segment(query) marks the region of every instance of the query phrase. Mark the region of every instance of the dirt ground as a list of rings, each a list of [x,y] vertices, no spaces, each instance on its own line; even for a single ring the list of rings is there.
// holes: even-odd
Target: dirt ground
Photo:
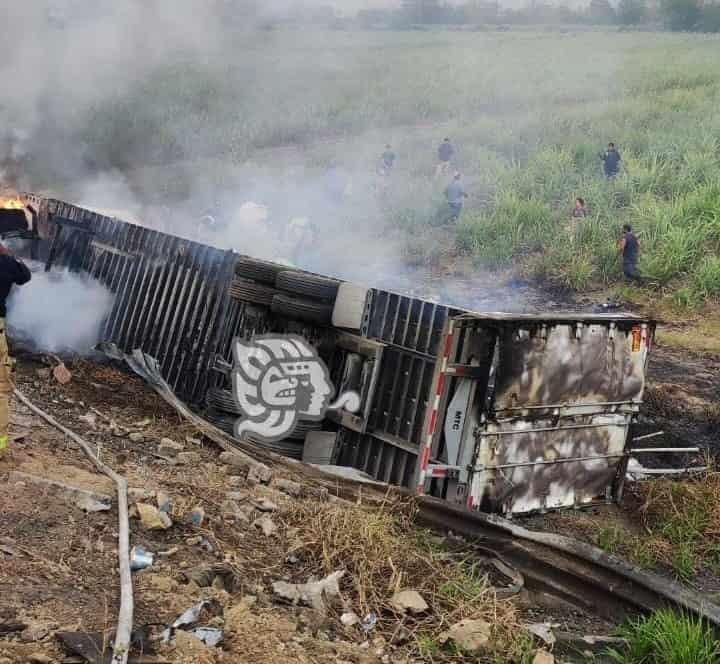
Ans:
[[[131,542],[157,554],[153,566],[133,574],[135,586],[135,623],[156,631],[173,622],[181,613],[204,599],[211,601],[203,624],[225,626],[224,648],[211,648],[181,633],[174,648],[156,645],[158,661],[193,663],[218,661],[247,662],[323,661],[380,662],[386,654],[383,642],[353,638],[352,632],[333,640],[318,627],[311,609],[276,606],[269,597],[270,582],[293,576],[284,557],[289,546],[282,515],[289,496],[264,485],[251,486],[230,474],[213,447],[206,447],[164,403],[135,378],[110,367],[81,362],[72,364],[73,381],[60,387],[42,364],[24,360],[19,366],[18,387],[38,405],[101,449],[102,459],[127,478],[129,486],[153,492],[164,491],[172,501],[172,527],[166,530],[146,530],[136,518],[131,520]],[[12,433],[21,436],[0,463],[0,588],[0,662],[63,661],[67,655],[52,636],[53,632],[103,632],[107,639],[118,609],[117,528],[116,500],[111,511],[84,512],[71,501],[27,480],[18,481],[13,472],[59,481],[98,493],[114,496],[114,484],[96,471],[77,445],[18,403],[13,406]],[[267,537],[249,522],[261,513],[252,506],[265,497],[275,503],[278,537]],[[170,464],[152,453],[163,437],[180,443],[195,457],[185,465]],[[247,508],[247,521],[225,518],[222,505],[229,494]],[[194,524],[186,516],[198,506],[204,513],[202,523]],[[144,442],[130,442],[129,433],[143,434]]]
[[[390,643],[390,639],[340,623],[338,610],[320,620],[313,609],[277,604],[270,590],[274,581],[304,582],[308,578],[290,553],[295,543],[288,513],[296,499],[274,486],[251,483],[219,460],[219,452],[137,378],[113,366],[81,361],[69,364],[74,376],[68,385],[59,385],[45,363],[31,356],[18,358],[17,386],[39,406],[99,448],[102,459],[127,478],[130,487],[150,492],[138,501],[156,505],[161,491],[171,499],[172,528],[148,531],[136,517],[131,519],[131,542],[157,554],[151,567],[133,574],[135,586],[135,623],[154,637],[188,608],[207,599],[200,623],[224,629],[224,642],[214,649],[178,630],[174,646],[146,638],[143,648],[158,662],[285,662],[289,657],[299,662],[389,662],[436,661],[431,655],[419,656],[416,648]],[[11,433],[16,439],[10,452],[0,462],[0,662],[75,662],[54,636],[58,632],[95,632],[108,641],[118,608],[117,515],[115,498],[109,511],[86,512],[32,478],[53,480],[114,497],[113,483],[97,472],[78,446],[20,404],[13,405]],[[717,402],[720,395],[720,355],[691,353],[660,345],[654,348],[650,366],[649,399],[638,432],[667,431],[667,437],[651,444],[718,446]],[[630,491],[625,505],[578,512],[566,512],[528,520],[528,525],[594,541],[598,530],[613,526],[640,534]],[[513,599],[514,609],[524,622],[549,622],[577,632],[609,633],[613,626],[546,599],[524,595]],[[158,457],[158,444],[164,437],[183,445],[187,464]],[[266,537],[252,522],[265,515],[277,526],[277,533]],[[266,498],[277,508],[263,514],[257,507]],[[196,507],[204,513],[198,525],[188,517]],[[720,589],[717,579],[705,579],[704,588]],[[227,514],[229,495],[241,513]]]
[[[84,361],[67,362],[73,376],[70,383],[60,386],[44,363],[31,356],[19,358],[16,380],[19,389],[36,404],[100,450],[100,458],[128,479],[131,503],[159,505],[170,499],[171,528],[149,531],[131,505],[131,546],[141,546],[157,555],[151,567],[134,573],[135,626],[143,629],[142,651],[147,661],[192,664],[216,662],[341,662],[358,664],[480,660],[449,656],[424,638],[394,638],[421,622],[389,615],[378,616],[378,626],[367,630],[358,625],[344,625],[339,618],[345,609],[334,604],[325,614],[308,607],[279,603],[272,590],[273,582],[305,583],[309,570],[297,553],[298,499],[279,486],[283,473],[276,470],[271,486],[253,482],[220,460],[220,450],[202,438],[137,377],[111,366]],[[13,406],[11,433],[15,440],[0,465],[0,664],[27,662],[82,662],[59,643],[58,633],[96,632],[99,652],[111,639],[119,602],[117,562],[118,515],[113,483],[98,473],[76,444],[17,402]],[[485,613],[501,611],[506,630],[516,623],[547,621],[578,632],[611,630],[610,626],[566,607],[539,602],[524,595],[497,603],[489,593]],[[219,647],[209,647],[182,630],[175,631],[173,644],[165,645],[159,639],[163,629],[189,608],[207,600],[198,624],[223,629],[225,638]],[[113,498],[109,511],[83,511],[73,498],[37,481],[55,481]],[[182,463],[158,457],[159,443],[164,437],[182,445]],[[451,564],[458,544],[453,541],[453,552],[432,548],[439,565]],[[264,517],[277,529],[269,537],[254,523]],[[432,617],[440,626],[451,616]],[[193,522],[192,515],[202,514],[200,522]],[[353,587],[342,585],[343,594]]]

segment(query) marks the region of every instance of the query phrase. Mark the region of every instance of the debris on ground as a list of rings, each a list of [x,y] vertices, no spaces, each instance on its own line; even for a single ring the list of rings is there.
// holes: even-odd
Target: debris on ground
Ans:
[[[130,552],[130,565],[131,571],[137,571],[145,569],[148,567],[152,566],[154,559],[154,554],[146,550],[141,546],[137,545],[132,548]]]
[[[273,593],[276,599],[287,602],[294,605],[301,604],[311,607],[320,612],[325,612],[329,604],[340,597],[339,581],[345,576],[345,571],[339,570],[318,581],[309,581],[303,584],[293,584],[282,581],[273,582]]]
[[[402,614],[407,612],[416,615],[426,612],[430,608],[421,595],[416,590],[402,590],[394,594],[390,600],[390,604],[397,612]]]
[[[311,664],[323,661],[406,664],[424,661],[453,661],[458,624],[492,626],[492,639],[483,646],[488,657],[500,661],[531,661],[538,646],[521,626],[527,622],[557,622],[541,613],[529,619],[515,600],[500,600],[488,579],[491,569],[477,566],[478,554],[450,538],[437,538],[417,526],[412,500],[390,498],[349,503],[293,472],[205,445],[193,427],[183,422],[137,379],[113,367],[78,360],[71,365],[73,380],[62,387],[52,379],[38,384],[33,363],[20,367],[18,381],[46,409],[98,447],[107,463],[121,470],[128,481],[134,566],[135,625],[163,625],[172,634],[167,643],[157,646],[158,656],[173,664],[225,661]],[[63,661],[56,633],[78,633],[78,626],[112,644],[106,621],[117,613],[117,500],[102,512],[82,512],[75,500],[60,500],[34,482],[11,473],[20,473],[73,486],[97,495],[113,496],[107,477],[96,474],[84,455],[21,408],[16,410],[29,434],[0,464],[0,502],[9,507],[0,514],[0,585],[3,589],[3,605],[0,609],[0,660],[27,661],[31,653]],[[29,627],[39,641],[24,642],[21,636]],[[182,454],[192,454],[192,464],[176,463]],[[562,619],[562,628],[576,627],[575,619]],[[464,635],[482,641],[481,628]],[[439,637],[447,631],[453,633],[444,646]]]
[[[20,483],[24,486],[30,484],[34,485],[47,494],[51,494],[72,502],[81,509],[87,512],[109,511],[113,502],[111,496],[97,493],[61,482],[20,472],[15,471],[10,474],[10,481],[15,484]]]
[[[163,456],[171,458],[177,457],[178,453],[184,451],[184,445],[176,442],[168,438],[162,438],[158,446],[158,453]]]
[[[442,633],[438,638],[441,643],[451,642],[462,651],[470,653],[476,653],[487,648],[490,643],[492,636],[492,625],[484,620],[476,620],[466,619],[453,624],[447,631]]]
[[[265,515],[253,521],[253,526],[258,529],[267,537],[271,537],[277,533],[278,529],[277,525],[273,521],[269,516]]]
[[[554,656],[550,652],[541,649],[536,652],[532,660],[532,664],[554,664],[556,660]]]
[[[72,374],[67,368],[63,361],[56,357],[54,358],[59,363],[53,368],[52,372],[53,376],[58,383],[62,385],[68,384],[72,379]]]
[[[141,523],[143,528],[147,530],[166,530],[172,527],[172,521],[168,514],[160,510],[156,507],[147,503],[137,503],[136,506]]]

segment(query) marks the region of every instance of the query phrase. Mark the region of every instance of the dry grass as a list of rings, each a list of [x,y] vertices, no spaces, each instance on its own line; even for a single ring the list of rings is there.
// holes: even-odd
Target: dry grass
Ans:
[[[487,661],[521,662],[530,650],[531,641],[521,636],[516,610],[510,601],[498,599],[484,571],[472,559],[472,551],[452,552],[444,549],[437,539],[413,525],[413,508],[411,504],[387,503],[370,508],[360,505],[308,502],[297,503],[288,516],[288,525],[298,529],[297,553],[304,562],[305,572],[323,576],[339,569],[347,570],[345,590],[355,611],[362,617],[373,611],[378,617],[377,631],[393,640],[403,633],[408,640],[415,643],[418,654],[440,662],[445,655],[435,641],[442,631],[461,619],[482,619],[493,625],[493,641]],[[390,606],[390,598],[400,589],[416,589],[430,606],[430,611],[419,617],[401,616]]]
[[[670,567],[680,579],[690,580],[704,567],[716,572],[720,569],[720,472],[712,471],[699,477],[680,481],[668,480],[657,480],[636,484],[635,495],[639,502],[638,514],[647,535],[642,537],[640,545],[644,559],[639,561]],[[634,540],[628,539],[624,547],[632,547]]]

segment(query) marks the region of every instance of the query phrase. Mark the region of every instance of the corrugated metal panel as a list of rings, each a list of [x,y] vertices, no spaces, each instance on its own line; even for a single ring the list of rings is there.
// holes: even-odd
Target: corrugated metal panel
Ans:
[[[202,401],[209,377],[209,368],[226,329],[226,321],[231,310],[227,287],[231,279],[236,258],[234,254],[107,217],[52,199],[48,204],[49,213],[83,224],[94,233],[85,253],[82,268],[106,286],[115,296],[114,307],[105,324],[102,341],[111,341],[127,353],[138,347],[159,361],[164,377],[182,399],[196,404]],[[70,251],[80,249],[77,239],[69,245]]]

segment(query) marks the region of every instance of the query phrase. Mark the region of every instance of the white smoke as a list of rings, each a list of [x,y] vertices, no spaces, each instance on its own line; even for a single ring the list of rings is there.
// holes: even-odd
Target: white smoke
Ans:
[[[59,353],[89,354],[98,341],[102,325],[112,309],[113,295],[98,282],[84,274],[59,271],[44,272],[41,266],[34,264],[30,268],[33,272],[31,281],[23,286],[14,286],[7,302],[7,321],[10,334],[17,340],[32,345],[34,350]]]

